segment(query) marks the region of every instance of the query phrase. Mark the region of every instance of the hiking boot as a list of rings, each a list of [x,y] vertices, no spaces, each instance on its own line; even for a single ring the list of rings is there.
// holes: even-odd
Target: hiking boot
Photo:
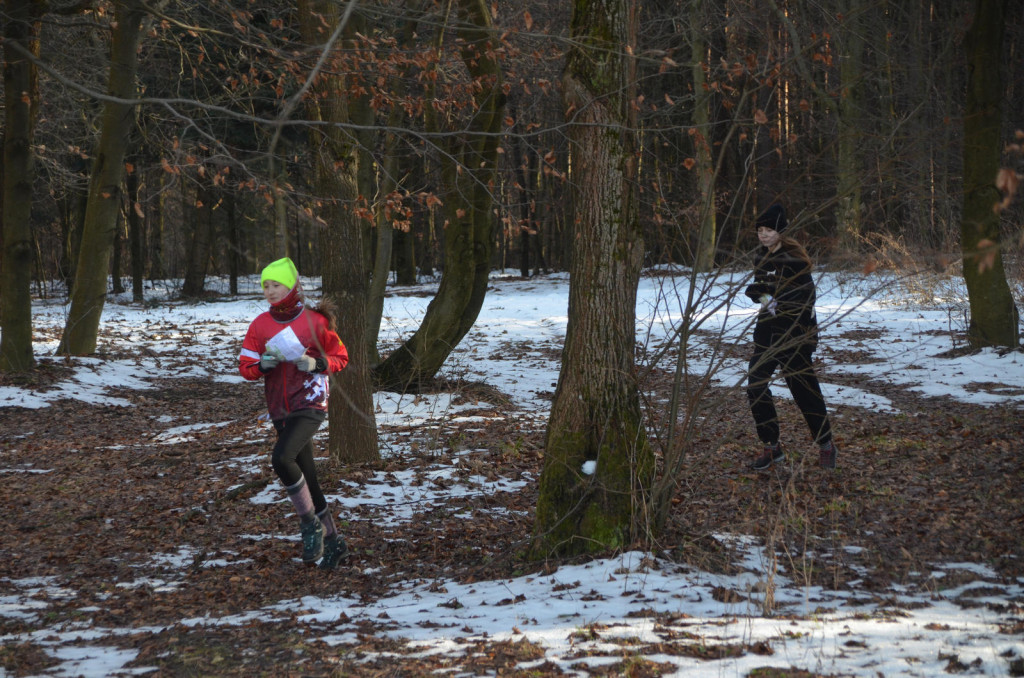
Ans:
[[[311,522],[302,522],[300,526],[302,539],[303,548],[302,559],[304,563],[312,564],[320,558],[324,550],[323,528],[322,524],[319,520],[314,518]]]
[[[822,446],[819,451],[819,462],[821,467],[827,469],[836,469],[836,463],[837,449],[834,442],[830,441],[827,445]]]
[[[323,545],[323,558],[319,565],[320,569],[326,571],[333,570],[340,562],[349,556],[349,550],[345,541],[338,533],[325,538]]]
[[[761,455],[750,464],[750,469],[759,471],[768,469],[775,463],[781,462],[786,458],[781,443],[773,444],[765,444]]]

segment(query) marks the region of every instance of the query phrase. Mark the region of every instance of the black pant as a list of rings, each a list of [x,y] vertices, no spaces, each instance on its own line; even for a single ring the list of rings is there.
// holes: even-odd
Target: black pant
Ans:
[[[829,419],[819,383],[814,371],[812,357],[815,346],[811,343],[785,347],[763,345],[755,340],[755,350],[749,365],[747,394],[756,427],[758,437],[764,444],[773,444],[779,441],[780,434],[778,418],[770,386],[775,369],[780,368],[786,383],[810,430],[812,436],[817,443],[822,444],[832,441],[832,433]]]
[[[315,511],[319,513],[325,509],[327,505],[316,475],[312,438],[327,416],[322,410],[305,409],[290,413],[282,420],[272,421],[279,436],[272,452],[272,466],[285,487],[293,486],[304,477],[314,504]]]

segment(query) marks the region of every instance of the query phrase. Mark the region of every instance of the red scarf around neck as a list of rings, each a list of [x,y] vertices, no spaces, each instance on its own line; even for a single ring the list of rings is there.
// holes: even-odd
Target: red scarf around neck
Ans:
[[[275,320],[282,321],[288,321],[293,319],[299,315],[303,309],[304,305],[303,297],[300,284],[298,282],[286,297],[276,304],[272,304],[270,308],[270,314]]]

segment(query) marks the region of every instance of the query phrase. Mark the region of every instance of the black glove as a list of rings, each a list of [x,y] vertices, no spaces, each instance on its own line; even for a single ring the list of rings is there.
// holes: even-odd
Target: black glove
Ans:
[[[280,357],[274,354],[268,352],[263,354],[260,358],[259,365],[259,370],[264,373],[268,373],[278,366],[280,362]]]
[[[326,359],[322,357],[314,358],[305,354],[295,361],[296,368],[303,372],[318,373],[325,371],[327,367],[327,363]]]

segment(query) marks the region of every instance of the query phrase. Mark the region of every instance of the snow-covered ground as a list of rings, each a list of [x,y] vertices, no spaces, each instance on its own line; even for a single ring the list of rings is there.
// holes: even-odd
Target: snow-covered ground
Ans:
[[[917,574],[921,584],[892,589],[883,604],[851,587],[839,592],[801,584],[781,565],[770,583],[764,577],[769,556],[755,540],[720,534],[716,536],[748,565],[737,575],[712,574],[636,552],[559,569],[551,574],[471,583],[409,580],[376,600],[310,596],[258,608],[227,618],[204,617],[179,621],[184,626],[237,625],[250,620],[303,619],[334,624],[329,644],[354,643],[356,623],[388,614],[390,634],[430,653],[456,653],[473,639],[527,639],[546,648],[546,660],[579,673],[578,649],[617,648],[616,638],[656,643],[655,625],[672,618],[672,628],[716,645],[769,643],[775,654],[744,653],[714,661],[683,656],[651,655],[646,658],[677,665],[681,676],[744,676],[756,666],[798,667],[819,674],[853,676],[934,676],[955,669],[978,675],[1008,675],[1010,662],[1024,657],[1021,634],[1000,632],[1024,618],[1024,580],[1006,581],[981,563],[937,562]],[[830,382],[829,375],[855,374],[915,391],[923,397],[943,396],[983,405],[1024,403],[1024,353],[987,351],[953,358],[947,353],[962,343],[965,294],[956,278],[898,279],[830,272],[818,274],[818,311],[823,343],[838,354],[863,356],[859,363],[832,363],[824,352],[823,389],[829,403],[897,412],[897,405],[876,393]],[[11,407],[43,408],[59,398],[78,398],[94,404],[131,407],[115,390],[152,388],[136,354],[142,350],[183,359],[185,375],[242,384],[232,365],[248,322],[265,307],[254,280],[246,280],[246,295],[192,304],[166,301],[167,290],[146,291],[156,302],[140,308],[115,297],[104,308],[103,327],[132,349],[132,357],[78,359],[72,378],[50,391],[0,386],[0,420]],[[557,352],[566,328],[568,277],[559,274],[529,280],[496,275],[476,325],[449,361],[446,373],[491,385],[508,395],[521,415],[544,419],[558,374]],[[62,662],[48,676],[100,676],[147,672],[124,667],[136,654],[118,646],[117,639],[139,629],[95,627],[84,623],[0,637],[3,644],[33,641]],[[362,516],[384,523],[410,520],[402,505],[444,500],[440,493],[460,491],[461,483],[412,484],[370,483],[335,487],[330,499],[342,508],[359,505]],[[638,301],[638,338],[651,347],[670,340],[680,317],[690,278],[652,274],[641,279]],[[696,314],[708,335],[743,342],[755,312],[741,295],[732,297],[745,275],[698,280],[705,292]],[[446,394],[411,396],[376,393],[379,426],[436,426],[461,414]],[[73,595],[49,579],[0,578],[0,617],[39,621],[50,601]],[[416,328],[429,300],[427,295],[389,295],[382,330],[382,340],[393,342]],[[51,361],[68,307],[45,299],[34,304],[37,358]],[[171,445],[221,422],[195,422],[166,429],[152,444]],[[153,556],[165,567],[187,568],[196,555],[186,547]],[[516,492],[526,480],[501,478],[475,480],[487,493]],[[744,363],[734,359],[715,371],[715,378],[726,384],[742,383]],[[172,577],[147,584],[160,595],[171,595],[182,582]],[[0,473],[47,473],[45,468],[9,467],[0,456]],[[280,501],[280,488],[269,487],[250,501]],[[690,370],[713,353],[692,350]],[[586,660],[591,666],[618,661],[610,654]],[[385,441],[385,451],[402,453],[400,440]],[[953,602],[963,596],[979,604],[965,607]],[[772,613],[766,613],[765,595],[773,595]],[[252,464],[254,460],[240,457],[224,463]],[[722,601],[721,590],[743,593]],[[232,564],[207,561],[206,568]]]

